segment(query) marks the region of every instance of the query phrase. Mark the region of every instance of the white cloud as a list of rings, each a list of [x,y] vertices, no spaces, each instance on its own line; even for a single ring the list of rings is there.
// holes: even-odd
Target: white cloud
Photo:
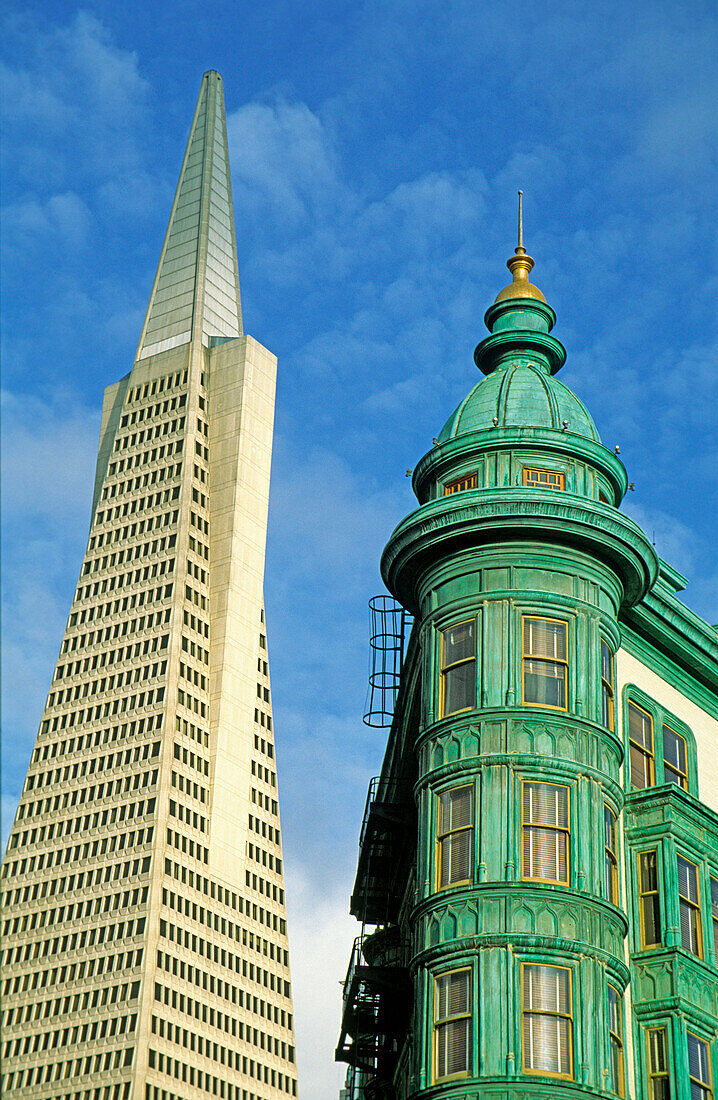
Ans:
[[[93,216],[83,199],[72,191],[52,195],[44,201],[29,197],[5,207],[2,212],[6,246],[17,249],[38,248],[47,249],[49,242],[77,251],[81,250],[87,240],[93,220]]]
[[[348,896],[351,886],[348,879],[335,884],[334,891],[316,890],[312,876],[300,866],[289,872],[287,882],[288,918],[300,1094],[308,1100],[336,1100],[346,1072],[346,1066],[335,1064],[334,1052],[338,1039],[341,1019],[342,983],[346,974],[353,941],[359,932],[359,924],[348,915]]]

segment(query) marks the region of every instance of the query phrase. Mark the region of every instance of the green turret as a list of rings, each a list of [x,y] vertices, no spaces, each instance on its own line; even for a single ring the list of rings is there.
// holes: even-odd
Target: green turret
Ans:
[[[344,1028],[338,1054],[353,1063],[355,1096],[369,1098],[570,1097],[625,1095],[629,960],[627,937],[632,915],[622,869],[620,834],[626,794],[624,707],[619,699],[617,660],[625,622],[659,586],[659,558],[641,529],[618,509],[628,485],[623,464],[601,441],[591,416],[577,397],[555,377],[565,360],[564,347],[551,334],[556,315],[527,277],[535,264],[520,242],[508,264],[514,278],[485,314],[489,335],[476,347],[475,362],[485,376],[461,402],[413,473],[418,506],[393,532],[382,556],[382,574],[388,590],[415,617],[384,764],[367,809],[352,909],[365,928],[345,989]]]

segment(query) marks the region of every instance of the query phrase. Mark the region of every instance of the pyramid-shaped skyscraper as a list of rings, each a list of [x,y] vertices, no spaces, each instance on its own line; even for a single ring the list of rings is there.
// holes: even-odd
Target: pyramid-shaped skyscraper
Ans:
[[[44,1100],[277,1100],[297,1093],[283,869],[263,590],[276,366],[275,357],[242,330],[237,260],[222,81],[216,72],[204,76],[136,359],[130,373],[105,392],[88,546],[3,865],[2,1096]]]

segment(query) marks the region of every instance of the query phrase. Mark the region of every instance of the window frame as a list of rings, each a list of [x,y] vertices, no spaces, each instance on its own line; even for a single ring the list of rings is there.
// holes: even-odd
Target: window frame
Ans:
[[[643,707],[636,703],[633,699],[629,697],[626,708],[626,720],[629,750],[628,754],[629,782],[631,790],[645,790],[656,785],[656,773],[655,762],[656,758],[655,733],[655,725],[652,715]],[[632,707],[642,713],[650,721],[651,747],[650,751],[642,744],[632,738],[630,731],[630,712]],[[648,763],[647,780],[643,787],[633,786],[633,769],[631,753],[631,747],[635,747]]]
[[[477,701],[478,662],[477,658],[478,648],[477,644],[478,626],[478,619],[476,615],[465,619],[461,619],[443,628],[439,628],[439,663],[440,667],[439,684],[439,719],[465,713],[476,709]],[[465,664],[474,663],[474,698],[472,704],[459,710],[447,712],[445,708],[446,702],[446,677],[447,673]],[[462,658],[449,664],[444,664],[445,636],[448,632],[461,626],[473,624],[474,629],[473,644],[473,655],[467,658]]]
[[[624,785],[629,795],[658,786],[673,786],[696,796],[700,795],[698,782],[697,751],[695,738],[689,726],[634,683],[623,684],[621,691],[624,744],[626,760],[624,767]],[[632,704],[651,719],[653,743],[653,781],[645,788],[636,788],[631,784],[630,763],[629,708]],[[664,737],[664,729],[668,729],[672,734],[683,740],[686,754],[685,775],[671,764],[666,764]],[[669,770],[685,779],[685,783],[680,784],[666,777]]]
[[[718,875],[709,869],[708,901],[710,906],[710,913],[713,937],[712,944],[713,942],[714,965],[718,966]],[[715,901],[713,886],[715,882]]]
[[[474,1003],[473,992],[474,984],[473,967],[469,965],[461,965],[432,975],[433,991],[432,1016],[432,1082],[436,1083],[456,1080],[472,1076],[473,1072],[474,1014]],[[468,1020],[467,1068],[456,1073],[438,1076],[439,1053],[439,1029],[460,1020]],[[439,1003],[438,984],[440,980],[459,973],[465,973],[468,977],[467,1012],[439,1018],[437,1012]]]
[[[575,1027],[574,982],[573,968],[565,964],[558,964],[540,959],[523,959],[520,965],[520,999],[521,1010],[519,1023],[521,1051],[521,1070],[524,1075],[549,1077],[565,1080],[575,1080]],[[569,1044],[568,1059],[570,1068],[568,1073],[553,1070],[526,1068],[526,1045],[524,1041],[524,1022],[527,1015],[569,1021]],[[568,975],[569,984],[568,1003],[571,1013],[561,1013],[557,1011],[529,1009],[525,1007],[525,989],[524,976],[526,967],[530,967],[565,971]]]
[[[661,726],[662,746],[662,752],[664,775],[664,782],[672,783],[685,791],[689,791],[688,764],[689,754],[687,740],[683,734],[673,728],[670,723],[663,721]],[[666,730],[672,734],[679,740],[683,742],[685,757],[685,772],[680,771],[677,765],[668,762],[666,758]],[[674,779],[666,779],[666,771],[670,771],[674,776],[678,777],[677,781]]]
[[[653,1082],[657,1080],[668,1080],[669,1093],[673,1091],[671,1087],[671,1061],[669,1052],[668,1029],[667,1024],[661,1024],[646,1027],[647,1071],[648,1088],[650,1100],[654,1100]],[[651,1037],[655,1034],[662,1034],[663,1056],[666,1070],[654,1069],[653,1064]]]
[[[478,488],[478,469],[477,469],[455,478],[448,482],[443,483],[443,497]],[[471,484],[463,484],[467,482],[471,482]]]
[[[694,1083],[699,1086],[706,1100],[713,1100],[714,1096],[713,1081],[712,1050],[712,1041],[704,1038],[686,1026],[686,1048],[688,1067],[689,1087],[692,1094],[692,1086]],[[691,1038],[705,1047],[707,1051],[706,1063],[708,1071],[708,1082],[702,1081],[691,1074],[690,1069],[690,1055],[689,1042]]]
[[[613,1063],[613,1051],[617,1050],[618,1078],[618,1089],[613,1093],[621,1098],[625,1098],[626,1086],[625,1059],[625,1031],[623,1001],[622,995],[616,987],[608,982],[607,988],[609,1051],[609,1070],[612,1075]],[[612,1005],[611,994],[615,994],[615,1002],[618,1031],[612,1030]],[[611,1081],[611,1089],[614,1082]]]
[[[618,814],[608,802],[604,802],[604,885],[607,901],[616,906],[620,906],[620,881],[618,819]],[[607,838],[606,817],[607,813],[613,817],[613,826],[615,849],[610,848]]]
[[[443,891],[473,883],[475,870],[476,804],[476,787],[473,781],[455,784],[437,792],[436,829],[436,891]],[[442,884],[442,845],[444,840],[460,832],[470,832],[470,865],[468,878]],[[471,793],[471,825],[444,830],[442,818],[442,797],[462,789],[469,789]]]
[[[521,658],[521,700],[522,706],[535,707],[565,713],[569,711],[569,688],[570,656],[571,650],[570,643],[569,620],[545,615],[534,612],[522,612],[520,616]],[[545,703],[527,701],[525,688],[526,682],[526,661],[541,661],[545,663],[563,666],[564,673],[564,691],[565,705],[561,706]],[[532,620],[544,623],[557,623],[564,627],[565,633],[565,644],[566,658],[553,658],[526,652],[525,643],[525,625],[528,620]]]
[[[702,913],[701,908],[702,904],[700,880],[700,865],[678,852],[676,853],[677,889],[679,912],[679,925],[681,936],[681,945],[683,949],[698,959],[704,959],[704,941],[702,923]],[[688,866],[693,868],[695,875],[695,885],[697,896],[696,901],[680,893],[680,877],[679,868],[681,859]],[[690,910],[694,917],[696,923],[697,951],[694,951],[684,943],[683,936],[682,914],[684,906]]]
[[[611,732],[615,732],[615,653],[606,639],[602,636],[600,647],[601,699],[602,708],[601,713],[602,725]],[[604,651],[609,655],[609,680],[604,676]],[[605,720],[606,708],[608,712],[608,724]]]
[[[571,870],[571,837],[572,833],[571,824],[572,804],[570,784],[552,782],[541,779],[522,778],[520,794],[521,817],[520,822],[521,880],[527,882],[539,882],[557,885],[571,886],[572,877]],[[566,839],[566,880],[534,876],[530,876],[525,873],[524,857],[524,849],[525,829],[551,829],[557,834],[563,834]],[[567,799],[567,827],[555,826],[541,822],[526,821],[524,817],[524,791],[527,784],[539,785],[562,789],[566,791]]]
[[[639,911],[639,950],[651,950],[663,947],[663,923],[662,898],[663,894],[660,867],[659,853],[661,849],[658,845],[656,848],[636,850],[637,864],[637,889],[636,894]],[[655,896],[657,900],[657,909],[660,925],[658,942],[646,942],[644,913],[643,898]],[[642,875],[641,862],[642,856],[654,855],[656,860],[656,890],[642,890]]]
[[[565,491],[566,480],[566,476],[565,472],[557,469],[550,469],[542,467],[537,467],[526,465],[522,467],[522,486],[524,487],[556,491]],[[543,474],[553,477],[558,477],[559,484],[542,484],[536,481],[532,482],[528,476],[530,473]]]

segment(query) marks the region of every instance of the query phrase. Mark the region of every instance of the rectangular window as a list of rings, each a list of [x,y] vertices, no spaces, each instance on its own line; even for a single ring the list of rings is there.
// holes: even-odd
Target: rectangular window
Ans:
[[[558,785],[524,781],[522,799],[522,878],[569,884],[569,848],[570,836],[569,813],[569,788]]]
[[[442,632],[441,655],[441,716],[453,714],[476,706],[476,621],[473,620],[456,625]]]
[[[663,729],[664,776],[666,782],[673,783],[688,791],[686,739],[669,727],[664,724]]]
[[[679,904],[680,914],[681,938],[683,947],[698,957],[702,957],[702,945],[699,890],[698,883],[698,869],[696,865],[679,855],[677,859]]]
[[[439,888],[471,881],[473,870],[474,813],[473,808],[473,785],[464,785],[442,793],[439,798],[438,845],[438,878]]]
[[[687,1032],[687,1038],[689,1069],[690,1089],[691,1100],[712,1100],[713,1096],[710,1062],[710,1048],[709,1044],[690,1032]]]
[[[604,834],[605,856],[605,882],[606,898],[615,905],[619,904],[618,881],[618,852],[617,819],[616,815],[612,808],[604,803]]]
[[[436,1080],[465,1075],[471,1073],[471,973],[468,969],[441,974],[435,979],[434,1000],[435,1074]]]
[[[638,857],[639,869],[639,896],[641,939],[641,948],[647,948],[661,945],[661,926],[660,903],[657,860],[657,854],[656,850],[640,853]]]
[[[523,616],[523,703],[566,710],[567,705],[567,677],[568,669],[567,646],[567,624],[563,622]]]
[[[716,964],[718,965],[718,881],[715,877],[711,876],[710,881],[711,903],[711,911],[712,919],[714,948]]]
[[[444,485],[444,495],[448,495],[467,490],[477,488],[477,473],[476,471],[464,476]]]
[[[648,1047],[649,1087],[649,1094],[650,1100],[670,1100],[671,1095],[666,1027],[650,1028],[647,1033]]]
[[[602,699],[602,725],[613,732],[615,727],[614,720],[614,655],[606,642],[601,640],[601,677]]]
[[[630,775],[632,787],[639,789],[644,789],[653,785],[655,781],[653,735],[653,724],[650,715],[629,700],[628,706],[629,728]]]
[[[610,1080],[611,1090],[622,1098],[625,1094],[622,1000],[617,990],[609,984],[608,991],[609,1040],[610,1048]]]
[[[565,490],[565,477],[564,473],[557,471],[526,467],[523,469],[523,485],[529,487],[559,490]]]
[[[573,1027],[571,997],[571,972],[568,968],[531,964],[522,964],[522,1034],[523,1070],[527,1073],[553,1074],[568,1077],[573,1075]]]

